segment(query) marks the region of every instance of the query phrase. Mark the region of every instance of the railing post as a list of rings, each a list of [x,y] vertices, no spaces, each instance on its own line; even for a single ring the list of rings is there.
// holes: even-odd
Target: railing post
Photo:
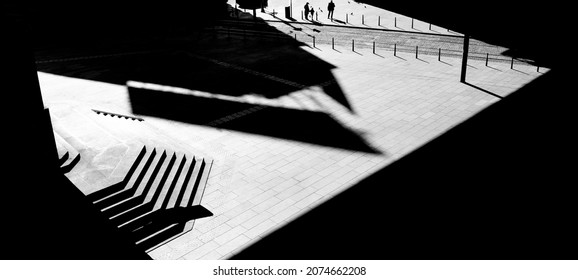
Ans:
[[[313,47],[315,48],[316,47],[315,44],[315,36],[313,36]]]
[[[346,23],[348,23],[348,14],[346,12]]]
[[[375,41],[373,41],[373,54],[377,53],[375,51]]]
[[[514,57],[512,57],[511,62],[511,69],[513,69],[514,63]]]
[[[334,47],[334,39],[332,36],[332,49],[336,49]]]
[[[415,52],[416,55],[416,60],[418,57],[418,47],[416,44],[416,49],[415,47],[416,53]]]
[[[354,39],[352,39],[352,51],[355,52],[354,45],[355,47],[354,40]]]
[[[487,53],[486,57],[485,66],[488,66],[489,57],[489,53]]]
[[[467,63],[469,48],[469,36],[468,34],[464,34],[463,50],[462,65],[461,69],[460,82],[465,83],[466,81]]]
[[[439,48],[438,51],[438,61],[441,61],[441,48]]]
[[[378,16],[378,26],[382,26],[380,24],[380,16]]]
[[[398,18],[394,17],[394,27],[397,27],[397,19]]]
[[[362,14],[362,25],[364,25],[364,14]]]
[[[394,56],[396,56],[396,44],[394,44]]]
[[[539,74],[540,67],[541,66],[537,66],[537,71]]]
[[[412,17],[411,22],[411,27],[413,30],[414,26],[414,20]]]

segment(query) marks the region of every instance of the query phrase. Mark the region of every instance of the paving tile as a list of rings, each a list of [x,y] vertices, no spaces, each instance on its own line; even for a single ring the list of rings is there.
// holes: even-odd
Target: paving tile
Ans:
[[[227,243],[216,248],[216,251],[220,254],[224,256],[225,256],[233,251],[238,248],[246,244],[252,240],[246,236],[242,234],[231,240]]]
[[[198,259],[214,250],[220,245],[214,241],[210,241],[206,243],[205,243],[201,246],[193,250],[192,250],[183,256],[182,258],[186,260],[194,260]]]

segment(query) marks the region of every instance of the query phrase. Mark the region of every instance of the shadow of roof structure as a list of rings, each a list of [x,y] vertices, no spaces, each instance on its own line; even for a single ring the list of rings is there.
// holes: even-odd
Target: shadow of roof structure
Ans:
[[[313,87],[317,89],[312,95],[323,93],[351,112],[355,112],[331,71],[336,67],[302,49],[302,44],[259,19],[209,27],[207,23],[175,34],[161,32],[161,37],[154,38],[150,35],[133,38],[115,38],[90,44],[40,47],[36,50],[37,66],[39,71],[61,75],[125,85],[130,81],[174,87],[221,96],[235,97],[254,96],[274,100]],[[374,153],[379,153],[354,132],[323,112],[293,109],[264,105],[258,111],[225,123],[221,122],[216,127],[334,147]],[[250,110],[256,105],[242,102],[155,91],[136,89],[128,86],[133,113],[202,125],[211,125],[220,119]]]

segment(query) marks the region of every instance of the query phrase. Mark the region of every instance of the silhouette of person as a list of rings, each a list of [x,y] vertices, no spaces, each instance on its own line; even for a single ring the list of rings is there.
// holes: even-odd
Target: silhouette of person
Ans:
[[[305,19],[308,20],[309,12],[310,11],[309,7],[309,3],[307,2],[304,7],[304,11]]]
[[[328,19],[334,20],[333,19],[333,14],[335,7],[335,3],[334,5],[333,0],[331,0],[329,4],[328,5]]]
[[[315,11],[313,7],[310,8],[311,18],[312,22],[314,19],[314,15]]]

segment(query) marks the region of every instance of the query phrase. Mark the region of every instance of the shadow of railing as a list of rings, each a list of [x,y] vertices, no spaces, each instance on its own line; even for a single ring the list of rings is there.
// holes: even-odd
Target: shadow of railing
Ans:
[[[169,160],[165,151],[158,157],[155,148],[149,154],[144,146],[124,178],[121,182],[95,192],[87,196],[102,213],[134,242],[138,248],[148,251],[173,238],[191,230],[196,219],[212,216],[212,213],[200,204],[212,162],[207,160],[174,153]]]

